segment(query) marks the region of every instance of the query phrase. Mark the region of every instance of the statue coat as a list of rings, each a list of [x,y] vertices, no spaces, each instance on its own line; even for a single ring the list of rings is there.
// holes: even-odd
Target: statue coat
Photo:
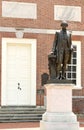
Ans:
[[[60,32],[56,32],[55,35],[53,45],[52,51],[56,56],[56,63],[60,63],[58,62],[62,63],[67,60],[65,59],[68,58],[68,60],[67,64],[69,64],[71,60],[72,49],[71,48],[72,44],[71,37],[71,33],[70,32],[66,30],[65,34],[62,30]],[[66,57],[62,56],[64,55],[65,52]]]

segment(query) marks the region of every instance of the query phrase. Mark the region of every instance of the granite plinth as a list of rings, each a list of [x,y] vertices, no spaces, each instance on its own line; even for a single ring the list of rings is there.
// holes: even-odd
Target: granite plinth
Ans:
[[[52,84],[50,83],[45,85],[47,93],[47,107],[46,111],[43,115],[42,117],[42,121],[40,121],[40,130],[79,130],[79,122],[77,122],[77,118],[75,114],[72,111],[72,90],[74,86],[72,85],[74,84],[58,84],[54,83]]]
[[[41,121],[40,124],[40,130],[79,130],[79,124],[76,122],[66,122],[68,123],[64,122],[53,122]]]

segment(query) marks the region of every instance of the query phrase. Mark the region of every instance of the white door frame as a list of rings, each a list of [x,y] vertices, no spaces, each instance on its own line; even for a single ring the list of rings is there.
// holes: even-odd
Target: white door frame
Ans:
[[[2,65],[1,80],[1,104],[2,106],[6,106],[6,81],[7,75],[6,77],[7,71],[7,58],[6,60],[7,56],[6,53],[7,55],[7,44],[9,43],[24,44],[30,44],[31,46],[31,104],[29,105],[36,105],[36,41],[37,43],[36,39],[24,39],[10,38],[2,38]]]

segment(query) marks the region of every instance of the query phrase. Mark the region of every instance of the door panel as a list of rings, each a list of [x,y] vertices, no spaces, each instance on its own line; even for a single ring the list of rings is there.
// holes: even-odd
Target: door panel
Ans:
[[[7,90],[6,97],[7,97],[6,99],[7,105],[30,105],[30,93],[31,89],[30,85],[31,79],[30,81],[31,77],[31,59],[30,61],[31,57],[31,46],[27,44],[28,45],[24,44],[20,44],[22,45],[16,44],[8,44],[7,49]]]

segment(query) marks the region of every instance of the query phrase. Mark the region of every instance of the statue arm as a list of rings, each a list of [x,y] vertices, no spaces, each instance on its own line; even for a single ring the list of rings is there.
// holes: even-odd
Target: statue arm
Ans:
[[[70,36],[70,49],[73,53],[74,49],[72,43],[71,33]]]
[[[57,39],[58,33],[56,31],[54,38],[52,50],[52,53],[55,53],[57,44],[57,41],[58,37]]]
[[[73,53],[74,50],[74,46],[73,48],[72,42],[71,33],[70,35],[70,46]]]
[[[70,36],[70,46],[72,49],[72,44],[71,33]]]
[[[71,33],[69,31],[68,40],[68,46],[70,50],[73,48],[72,43]]]

